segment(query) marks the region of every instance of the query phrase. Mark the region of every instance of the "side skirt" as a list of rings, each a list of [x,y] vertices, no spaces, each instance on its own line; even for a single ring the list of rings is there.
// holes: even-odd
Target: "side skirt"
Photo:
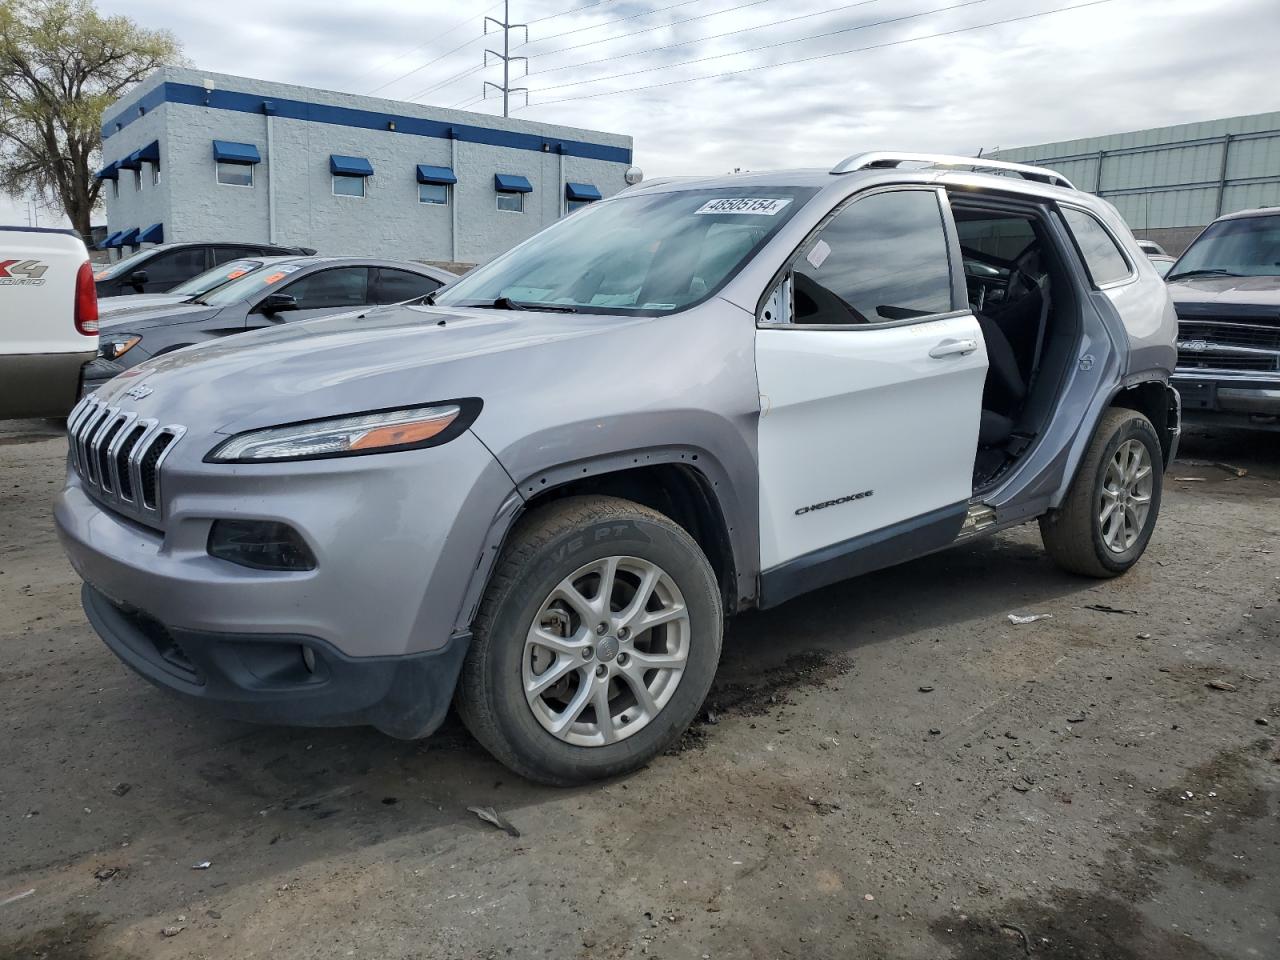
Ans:
[[[956,540],[968,514],[970,503],[966,500],[806,554],[761,573],[759,608],[776,606],[803,593],[927,554],[947,546]]]

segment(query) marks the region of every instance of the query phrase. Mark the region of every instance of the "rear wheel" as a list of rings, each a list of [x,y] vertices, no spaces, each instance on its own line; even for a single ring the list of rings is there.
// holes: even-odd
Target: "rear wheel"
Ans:
[[[1105,413],[1062,507],[1040,518],[1040,527],[1046,550],[1059,565],[1072,572],[1100,578],[1113,577],[1129,569],[1145,551],[1158,516],[1163,480],[1163,455],[1156,429],[1142,413],[1117,407]]]
[[[709,562],[687,532],[662,514],[623,499],[579,496],[555,503],[528,516],[513,534],[481,604],[458,691],[458,710],[471,733],[505,765],[533,780],[562,786],[623,773],[640,767],[675,740],[693,719],[711,684],[719,658],[723,615],[717,583]]]

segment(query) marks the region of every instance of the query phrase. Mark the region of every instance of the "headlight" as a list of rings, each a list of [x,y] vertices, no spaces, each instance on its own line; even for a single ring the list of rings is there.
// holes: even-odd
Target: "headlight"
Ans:
[[[365,414],[297,423],[247,432],[234,437],[214,449],[205,459],[209,462],[238,462],[243,463],[324,458],[406,450],[438,445],[449,441],[469,427],[479,412],[482,403],[477,399],[465,399],[435,405],[373,412]]]
[[[122,335],[112,338],[103,340],[99,347],[99,355],[106,360],[116,360],[139,343],[143,337],[139,335]]]

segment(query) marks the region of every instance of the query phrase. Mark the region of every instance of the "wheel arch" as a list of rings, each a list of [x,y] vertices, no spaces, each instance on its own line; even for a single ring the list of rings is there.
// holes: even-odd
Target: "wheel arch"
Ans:
[[[1170,385],[1162,374],[1151,373],[1127,378],[1112,396],[1108,408],[1121,408],[1134,410],[1141,413],[1151,421],[1160,439],[1165,470],[1176,455],[1178,440],[1180,436],[1180,399],[1176,390]]]
[[[732,490],[728,476],[718,461],[704,450],[676,446],[622,452],[557,466],[523,479],[497,510],[480,559],[470,579],[456,629],[469,629],[506,541],[518,523],[547,504],[575,495],[608,495],[630,500],[661,512],[685,529],[704,551],[715,573],[727,612],[755,605],[758,563],[744,540],[750,518],[742,515],[741,505],[723,493]]]

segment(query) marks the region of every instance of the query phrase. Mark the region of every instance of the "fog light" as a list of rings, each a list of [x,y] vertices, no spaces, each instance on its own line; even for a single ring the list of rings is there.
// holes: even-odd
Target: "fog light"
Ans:
[[[315,569],[316,563],[313,553],[295,529],[286,524],[273,521],[245,520],[215,520],[211,528],[207,548],[210,556],[253,569],[284,571],[307,571]]]

